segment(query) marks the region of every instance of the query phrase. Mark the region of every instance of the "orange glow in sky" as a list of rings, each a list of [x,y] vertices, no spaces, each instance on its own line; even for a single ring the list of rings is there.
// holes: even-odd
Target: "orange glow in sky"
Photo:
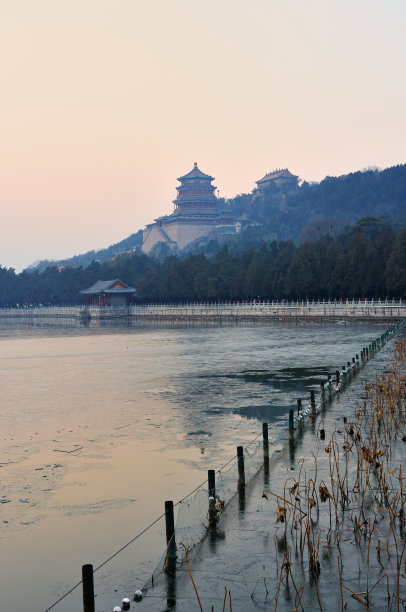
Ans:
[[[305,180],[321,180],[327,175],[338,175],[372,166],[385,167],[406,162],[406,42],[406,5],[403,0],[305,0],[170,0],[17,0],[3,3],[0,24],[0,61],[2,84],[0,123],[0,199],[2,206],[0,265],[18,270],[41,258],[58,259],[116,243],[161,215],[172,213],[177,177],[191,170],[196,160],[203,171],[213,175],[221,196],[228,197],[252,190],[257,179],[277,167],[286,167]]]

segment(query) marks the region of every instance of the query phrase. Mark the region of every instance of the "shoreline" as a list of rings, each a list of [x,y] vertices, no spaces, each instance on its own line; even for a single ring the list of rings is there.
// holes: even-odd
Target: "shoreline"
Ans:
[[[279,321],[307,322],[317,322],[321,321],[343,323],[352,321],[367,322],[398,322],[406,318],[406,304],[400,300],[396,302],[384,301],[353,300],[348,302],[279,302],[261,301],[257,302],[169,305],[140,305],[116,308],[108,307],[85,307],[81,306],[51,307],[11,308],[0,309],[0,321],[7,322],[21,321],[27,323],[38,321],[58,321],[62,323],[77,322],[85,327],[96,322],[105,323],[126,323],[139,322],[177,324],[207,323],[212,324],[252,324]]]

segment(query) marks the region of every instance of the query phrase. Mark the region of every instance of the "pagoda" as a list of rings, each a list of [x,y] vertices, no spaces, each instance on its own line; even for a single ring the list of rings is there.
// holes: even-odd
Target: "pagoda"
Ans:
[[[214,192],[216,187],[211,184],[214,178],[204,173],[200,170],[195,161],[194,168],[189,173],[177,179],[182,184],[176,188],[178,192],[177,198],[173,202],[175,205],[175,214],[191,214],[207,213],[211,214],[217,210],[217,199]]]
[[[195,161],[192,171],[178,178],[180,185],[176,187],[178,193],[174,202],[174,212],[170,215],[160,217],[146,227],[143,233],[142,251],[148,254],[154,246],[160,242],[166,243],[172,249],[182,249],[195,240],[208,235],[215,229],[222,233],[235,233],[242,226],[230,214],[222,210],[215,194],[216,188],[212,183],[215,178],[200,171]]]

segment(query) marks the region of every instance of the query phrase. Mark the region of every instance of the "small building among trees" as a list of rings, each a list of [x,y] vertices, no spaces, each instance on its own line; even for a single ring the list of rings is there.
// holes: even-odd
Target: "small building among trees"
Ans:
[[[113,280],[104,281],[100,280],[95,282],[92,286],[87,289],[79,291],[83,295],[85,295],[86,301],[86,306],[113,307],[123,307],[131,305],[135,303],[136,293],[136,289],[127,285],[119,279],[115,279]]]

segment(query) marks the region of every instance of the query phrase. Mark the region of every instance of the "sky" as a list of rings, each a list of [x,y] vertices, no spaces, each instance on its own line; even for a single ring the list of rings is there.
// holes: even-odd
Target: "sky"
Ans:
[[[286,167],[303,180],[316,181],[373,166],[383,168],[406,162],[406,2],[402,0],[142,0],[0,0],[0,73],[2,85],[0,100],[0,265],[18,271],[40,259],[59,259],[110,245],[134,233],[159,216],[172,213],[178,177],[191,170],[195,161],[203,171],[213,176],[222,198],[250,192],[267,172]]]

